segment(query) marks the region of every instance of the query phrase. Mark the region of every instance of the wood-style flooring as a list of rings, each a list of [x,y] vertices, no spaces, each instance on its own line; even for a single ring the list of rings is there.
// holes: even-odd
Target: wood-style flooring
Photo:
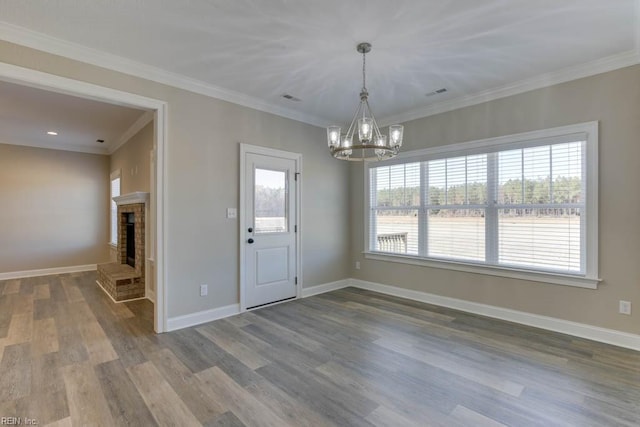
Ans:
[[[19,417],[23,425],[34,419],[39,425],[74,426],[327,426],[582,426],[640,426],[640,353],[612,346],[352,288],[276,305],[192,328],[159,335],[152,333],[152,304],[145,300],[114,305],[95,284],[95,272],[0,281],[0,417]]]

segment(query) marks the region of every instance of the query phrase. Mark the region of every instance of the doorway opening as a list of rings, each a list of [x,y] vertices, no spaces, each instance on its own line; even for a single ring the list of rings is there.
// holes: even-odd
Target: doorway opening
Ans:
[[[148,111],[153,115],[153,123],[154,129],[152,186],[151,190],[152,198],[152,230],[149,237],[152,242],[150,250],[154,267],[152,272],[156,286],[156,291],[154,307],[154,330],[158,333],[167,331],[166,271],[164,262],[166,249],[165,244],[165,234],[166,226],[165,222],[166,200],[164,189],[165,170],[167,162],[166,155],[166,102],[130,93],[58,76],[8,64],[0,63],[0,81],[90,100]]]

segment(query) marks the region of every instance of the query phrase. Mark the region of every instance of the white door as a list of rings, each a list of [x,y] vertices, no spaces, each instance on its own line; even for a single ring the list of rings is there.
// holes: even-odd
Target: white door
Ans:
[[[296,159],[276,156],[246,152],[244,162],[244,207],[245,211],[244,222],[241,226],[241,237],[244,253],[244,294],[245,309],[296,297],[297,293],[297,280],[296,276],[297,262],[296,237],[297,227]]]

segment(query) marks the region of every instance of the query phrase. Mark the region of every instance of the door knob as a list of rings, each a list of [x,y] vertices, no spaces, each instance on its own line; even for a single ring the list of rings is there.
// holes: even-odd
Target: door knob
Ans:
[[[250,244],[253,244],[254,243],[254,239],[250,238],[246,241]]]

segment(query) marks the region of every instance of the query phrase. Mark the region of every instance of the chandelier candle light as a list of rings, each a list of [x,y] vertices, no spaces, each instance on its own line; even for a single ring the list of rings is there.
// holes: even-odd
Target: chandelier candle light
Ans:
[[[403,136],[403,126],[396,124],[389,126],[389,138],[381,133],[368,102],[369,94],[366,87],[366,55],[371,49],[371,44],[365,42],[357,45],[357,51],[363,55],[363,66],[362,70],[363,82],[360,94],[360,102],[355,114],[346,134],[341,134],[341,126],[331,126],[327,128],[327,138],[330,151],[333,156],[338,159],[354,161],[373,160],[382,160],[391,158],[397,155],[402,144]],[[356,127],[358,144],[353,143]]]

